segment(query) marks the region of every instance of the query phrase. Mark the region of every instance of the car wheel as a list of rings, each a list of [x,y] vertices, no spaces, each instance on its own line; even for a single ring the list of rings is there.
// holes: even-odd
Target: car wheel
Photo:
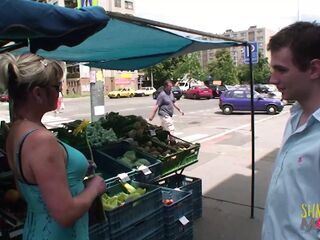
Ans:
[[[143,97],[146,95],[143,93],[140,95]]]
[[[130,94],[129,98],[130,97],[131,99],[134,95],[135,94]]]
[[[268,114],[276,114],[277,112],[277,107],[274,105],[270,105],[266,107],[268,108],[266,110]]]
[[[192,97],[194,98],[192,99],[197,99],[197,95],[195,94],[194,93]]]
[[[176,100],[180,100],[181,97],[177,97]]]
[[[120,94],[119,95],[118,93],[117,98],[120,98]]]
[[[222,110],[224,114],[228,115],[232,113],[233,111],[233,110],[232,106],[228,105],[224,105]]]

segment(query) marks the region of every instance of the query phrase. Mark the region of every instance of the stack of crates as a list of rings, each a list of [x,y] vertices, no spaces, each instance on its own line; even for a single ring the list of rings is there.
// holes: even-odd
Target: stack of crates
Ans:
[[[158,185],[165,187],[174,189],[178,189],[184,191],[190,192],[192,194],[193,216],[194,221],[202,216],[202,180],[199,178],[191,177],[180,174],[175,174],[162,179],[158,181]]]
[[[161,189],[158,186],[150,185],[131,180],[127,182],[135,188],[146,188],[146,193],[137,199],[126,202],[125,204],[109,211],[105,211],[105,212],[109,225],[110,240],[140,240],[144,239],[153,240],[160,240],[164,239],[164,221],[162,199]],[[106,180],[108,196],[113,196],[123,191],[121,184],[118,177]]]
[[[165,232],[165,239],[176,240],[183,240],[188,239],[193,240],[193,218],[192,197],[190,192],[180,191],[168,188],[161,188],[164,208]]]

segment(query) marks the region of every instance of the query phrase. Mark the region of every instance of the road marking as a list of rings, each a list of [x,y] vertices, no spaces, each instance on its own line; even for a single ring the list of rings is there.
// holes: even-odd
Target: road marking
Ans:
[[[134,108],[126,108],[124,109],[119,109],[118,112],[130,111],[134,111],[138,109]]]
[[[65,118],[56,116],[45,115],[42,119],[43,124],[44,124],[49,127],[61,127],[62,125],[62,123],[70,122],[73,121],[73,120],[69,118]]]
[[[224,132],[208,137],[196,140],[192,140],[191,142],[203,143],[209,141],[226,135],[239,130],[249,127],[251,127],[251,123],[248,123],[232,129],[224,131]],[[283,111],[279,114],[277,115],[273,115],[269,117],[268,117],[258,120],[255,121],[255,124],[257,124],[268,120],[279,116],[288,112],[290,111],[288,109],[287,111]],[[188,136],[187,136],[182,139],[184,139],[188,138]]]
[[[201,139],[205,138],[210,135],[206,134],[192,134],[194,135],[190,135],[183,138],[183,140],[190,142],[191,142]]]
[[[183,134],[185,132],[175,132],[174,136],[178,136]]]

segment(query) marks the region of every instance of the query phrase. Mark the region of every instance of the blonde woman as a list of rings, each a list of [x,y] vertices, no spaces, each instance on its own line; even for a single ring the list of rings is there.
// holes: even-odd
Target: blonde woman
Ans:
[[[83,179],[87,171],[88,163],[83,154],[66,144],[57,140],[52,133],[45,128],[41,121],[43,115],[47,112],[55,110],[58,96],[61,89],[61,81],[63,74],[63,68],[57,61],[47,60],[33,54],[22,55],[15,57],[10,54],[0,55],[0,83],[8,89],[9,95],[13,102],[13,113],[14,117],[6,143],[6,150],[10,166],[14,174],[18,187],[26,201],[28,207],[23,236],[24,240],[32,239],[63,240],[88,240],[88,219],[87,212],[94,199],[105,191],[105,183],[101,177],[94,177],[84,188]]]

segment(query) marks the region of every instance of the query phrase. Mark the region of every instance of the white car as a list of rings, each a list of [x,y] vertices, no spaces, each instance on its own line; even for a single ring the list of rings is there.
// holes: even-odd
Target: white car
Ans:
[[[156,90],[154,87],[143,87],[140,89],[135,91],[135,96],[149,96],[153,94]]]

